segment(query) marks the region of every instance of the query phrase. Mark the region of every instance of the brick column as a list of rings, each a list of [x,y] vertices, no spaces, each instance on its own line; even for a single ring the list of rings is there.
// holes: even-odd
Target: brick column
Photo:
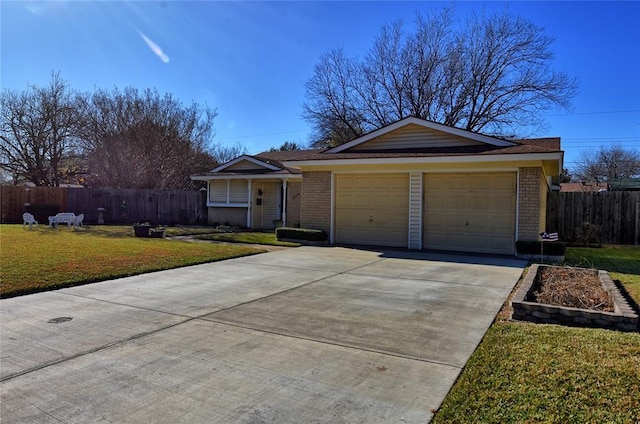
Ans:
[[[538,235],[544,228],[545,224],[544,220],[546,215],[546,195],[547,187],[543,179],[542,169],[538,167],[519,168],[518,195],[518,240],[538,240]]]
[[[300,223],[302,228],[307,228],[323,230],[330,234],[331,218],[331,180],[332,176],[330,171],[312,171],[310,172],[303,172],[301,196],[301,213]]]

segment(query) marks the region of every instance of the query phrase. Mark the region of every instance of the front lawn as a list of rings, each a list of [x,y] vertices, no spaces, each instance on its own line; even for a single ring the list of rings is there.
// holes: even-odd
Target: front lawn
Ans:
[[[434,423],[455,423],[466,422],[501,423],[508,422],[565,423],[637,423],[640,419],[640,333],[626,333],[610,330],[574,328],[560,326],[509,322],[502,312],[468,362],[434,418]],[[636,301],[640,304],[640,248],[628,246],[609,246],[601,248],[567,248],[566,264],[587,267],[591,266],[609,271],[612,278],[620,280]]]
[[[134,237],[131,226],[94,226],[82,228],[77,231],[62,226],[57,230],[42,225],[38,231],[24,230],[21,225],[2,224],[0,228],[0,262],[2,269],[0,276],[0,296],[4,297],[82,284],[148,272],[220,260],[258,253],[263,251],[252,247],[224,244],[195,243],[184,241]]]
[[[636,423],[640,418],[640,335],[636,333],[625,333],[608,330],[571,328],[554,325],[498,322],[491,327],[478,348],[471,357],[459,379],[447,396],[433,423]]]
[[[278,241],[276,237],[275,232],[271,231],[272,232],[238,232],[216,233],[195,235],[194,238],[202,240],[208,240],[235,243],[243,243],[294,247],[300,246],[300,244],[291,242]]]

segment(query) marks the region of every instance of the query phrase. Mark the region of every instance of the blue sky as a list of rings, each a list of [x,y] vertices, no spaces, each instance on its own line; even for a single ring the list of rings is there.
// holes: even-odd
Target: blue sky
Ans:
[[[304,82],[309,78],[320,55],[340,46],[350,55],[365,55],[381,25],[400,19],[410,26],[417,11],[439,10],[444,3],[434,2],[260,2],[162,1],[158,2],[90,1],[24,2],[1,1],[0,85],[4,88],[25,90],[28,83],[42,85],[49,83],[52,71],[57,71],[77,90],[90,91],[95,88],[154,87],[161,92],[170,92],[186,104],[196,101],[218,109],[215,141],[225,144],[242,143],[253,154],[288,141],[307,143],[311,127],[300,117],[304,94]],[[470,11],[485,12],[502,11],[505,7],[544,28],[546,34],[554,38],[554,68],[577,78],[581,86],[572,111],[552,110],[544,113],[550,127],[534,136],[562,136],[566,166],[571,167],[581,150],[616,143],[632,148],[640,149],[640,2],[478,2],[455,2],[458,17],[465,17]]]

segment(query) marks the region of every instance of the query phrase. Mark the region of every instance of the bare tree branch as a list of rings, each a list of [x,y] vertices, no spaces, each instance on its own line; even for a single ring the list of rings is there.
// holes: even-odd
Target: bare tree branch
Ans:
[[[625,148],[620,145],[613,145],[608,147],[601,146],[597,151],[591,150],[583,150],[579,156],[574,172],[578,180],[589,182],[595,182],[599,183],[608,181],[614,179],[626,179],[640,177],[640,150]]]
[[[303,106],[303,116],[314,128],[312,143],[315,147],[337,145],[408,116],[413,116],[477,132],[481,131],[496,135],[509,136],[539,128],[544,124],[539,112],[554,107],[568,108],[577,88],[576,81],[563,73],[553,71],[550,66],[553,55],[551,49],[552,39],[546,36],[542,29],[523,18],[504,13],[488,16],[472,16],[461,25],[455,25],[452,9],[447,7],[441,13],[427,16],[417,15],[413,33],[405,33],[401,22],[383,26],[364,59],[346,57],[342,50],[335,50],[321,57],[305,87],[307,100]]]
[[[58,186],[63,179],[70,176],[69,160],[77,157],[78,135],[78,120],[76,104],[76,95],[58,73],[54,73],[48,86],[42,87],[31,85],[27,91],[19,91],[3,90],[0,102],[0,167],[13,176],[14,182],[28,181],[38,186]]]

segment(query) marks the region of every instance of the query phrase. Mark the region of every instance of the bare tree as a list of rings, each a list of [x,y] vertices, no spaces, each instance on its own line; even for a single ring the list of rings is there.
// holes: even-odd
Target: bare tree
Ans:
[[[569,183],[573,181],[574,180],[574,176],[573,175],[567,168],[563,168],[562,171],[559,176],[559,183]]]
[[[317,147],[336,145],[409,116],[413,116],[473,131],[499,135],[513,135],[524,129],[535,129],[543,125],[539,112],[554,106],[569,107],[578,84],[565,74],[551,70],[550,64],[553,57],[551,50],[552,39],[544,35],[543,30],[525,19],[505,13],[486,17],[473,15],[465,22],[459,25],[454,21],[452,9],[447,7],[441,13],[427,16],[417,15],[413,32],[405,33],[401,22],[383,26],[364,59],[348,58],[342,50],[334,50],[322,56],[314,69],[314,74],[305,84],[307,101],[303,104],[303,117],[313,125],[312,144]]]
[[[227,145],[217,144],[212,148],[211,154],[218,164],[222,164],[230,161],[240,156],[248,153],[247,148],[240,143],[235,144],[226,146]]]
[[[58,186],[64,178],[69,177],[75,168],[69,164],[77,154],[78,119],[76,105],[76,95],[58,73],[54,73],[48,86],[42,88],[32,84],[27,91],[3,90],[0,101],[0,166],[4,171],[12,176],[13,182],[28,181],[38,186]]]
[[[82,103],[83,129],[82,135],[90,172],[87,178],[89,184],[122,188],[141,188],[184,189],[193,187],[188,175],[207,169],[213,168],[217,163],[213,155],[213,121],[217,112],[195,104],[186,107],[169,94],[160,95],[156,90],[147,89],[142,91],[132,88],[126,88],[122,91],[115,89],[111,91],[99,90],[84,99]]]
[[[286,141],[278,148],[272,147],[268,150],[271,151],[293,151],[302,150],[302,148],[298,143],[290,141]]]
[[[355,63],[347,58],[342,50],[334,50],[322,56],[319,63],[315,65],[313,77],[305,83],[308,100],[303,106],[303,117],[314,125],[313,144],[319,147],[336,145],[361,135],[365,130],[363,118],[356,108],[355,99],[353,94],[355,89]]]
[[[580,155],[576,166],[574,172],[579,180],[590,182],[603,182],[615,179],[624,179],[640,177],[640,153],[638,150],[625,148],[619,145],[615,145],[606,147],[602,146],[596,151],[592,150],[583,150]]]

